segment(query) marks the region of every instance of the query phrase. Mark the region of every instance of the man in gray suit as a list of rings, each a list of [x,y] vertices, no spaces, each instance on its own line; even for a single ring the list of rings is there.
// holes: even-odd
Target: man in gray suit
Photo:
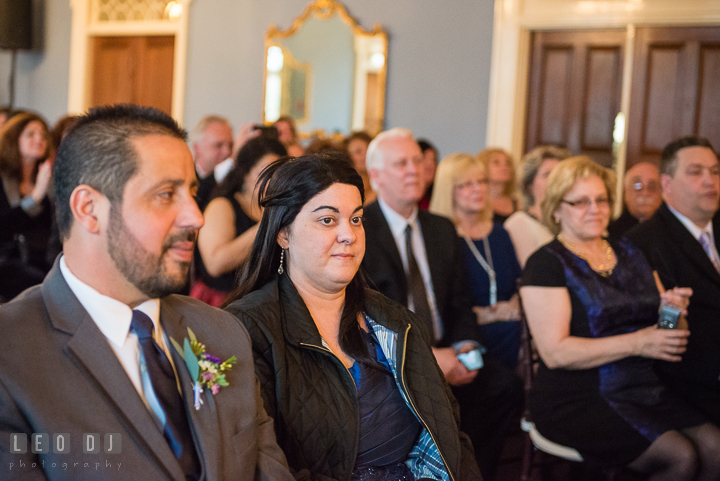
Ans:
[[[195,240],[204,220],[194,200],[197,184],[192,156],[185,142],[185,132],[168,116],[155,109],[127,105],[95,109],[81,119],[61,145],[53,171],[58,221],[64,252],[44,281],[0,309],[0,479],[140,479],[209,480],[292,479],[259,395],[248,334],[233,316],[188,298],[171,294],[184,286],[192,257]],[[195,352],[180,353],[186,339],[196,338]],[[219,371],[218,364],[235,356],[237,362]]]

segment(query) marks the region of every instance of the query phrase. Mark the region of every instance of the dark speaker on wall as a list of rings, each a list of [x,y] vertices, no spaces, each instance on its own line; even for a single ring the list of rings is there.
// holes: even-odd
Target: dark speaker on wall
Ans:
[[[0,49],[32,49],[32,0],[0,0]]]

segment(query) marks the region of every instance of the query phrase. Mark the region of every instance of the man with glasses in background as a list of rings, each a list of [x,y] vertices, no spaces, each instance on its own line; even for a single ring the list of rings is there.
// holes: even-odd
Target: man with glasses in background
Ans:
[[[622,236],[628,231],[640,223],[651,218],[662,202],[660,190],[660,173],[658,168],[655,164],[648,162],[638,162],[628,169],[625,175],[623,201],[624,199],[624,208],[621,216],[611,222],[607,229],[612,238],[617,238]]]

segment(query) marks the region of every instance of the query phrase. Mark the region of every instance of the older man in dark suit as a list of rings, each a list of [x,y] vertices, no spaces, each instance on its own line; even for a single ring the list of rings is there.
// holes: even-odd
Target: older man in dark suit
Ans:
[[[197,233],[204,221],[194,199],[197,184],[192,157],[184,141],[186,135],[171,118],[158,110],[127,105],[95,109],[81,119],[60,147],[53,173],[59,225],[64,251],[43,283],[0,308],[0,479],[203,479],[207,480],[292,479],[273,433],[272,422],[263,408],[254,371],[248,333],[232,316],[185,297],[170,295],[185,284]],[[222,364],[234,356],[237,363]]]
[[[424,161],[421,151],[411,132],[404,129],[394,129],[379,134],[369,146],[366,161],[371,180],[378,194],[378,201],[364,208],[363,221],[366,234],[366,250],[362,266],[371,286],[390,298],[406,306],[424,320],[428,337],[434,340],[433,351],[437,361],[460,404],[462,430],[469,435],[473,443],[478,463],[484,479],[492,479],[509,425],[521,402],[521,387],[516,375],[487,357],[483,368],[469,370],[458,357],[458,353],[469,351],[480,345],[479,333],[466,289],[459,253],[459,241],[451,220],[417,209],[425,189]]]
[[[629,231],[628,238],[642,248],[652,267],[658,272],[665,289],[677,286],[693,288],[687,319],[691,333],[686,353],[680,363],[661,363],[660,368],[666,381],[689,402],[703,411],[715,424],[720,425],[720,265],[719,249],[720,221],[716,216],[720,194],[720,171],[716,154],[707,140],[695,137],[686,137],[671,143],[662,152],[660,165],[662,193],[664,202],[652,218]]]

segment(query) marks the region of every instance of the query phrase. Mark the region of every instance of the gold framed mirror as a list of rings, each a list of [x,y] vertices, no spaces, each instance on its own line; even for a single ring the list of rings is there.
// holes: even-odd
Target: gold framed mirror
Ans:
[[[343,5],[334,0],[313,0],[287,30],[280,30],[272,24],[268,29],[265,39],[263,118],[266,123],[271,123],[281,116],[288,115],[294,119],[299,133],[322,132],[348,134],[353,131],[365,130],[374,135],[382,130],[384,121],[386,79],[387,75],[387,33],[376,23],[371,30],[365,30],[349,15]]]

